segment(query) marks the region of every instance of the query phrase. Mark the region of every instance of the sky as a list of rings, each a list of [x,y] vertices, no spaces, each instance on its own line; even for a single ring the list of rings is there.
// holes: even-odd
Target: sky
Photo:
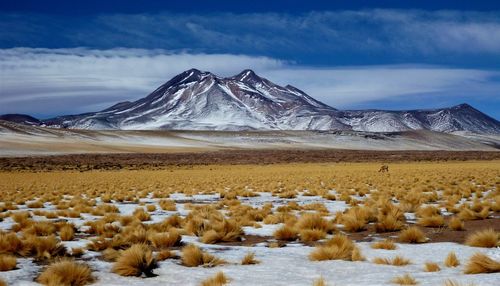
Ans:
[[[339,109],[413,109],[446,107],[466,102],[495,118],[500,120],[500,1],[257,1],[99,1],[41,1],[0,1],[0,113],[27,113],[41,118],[101,110],[123,100],[135,100],[145,96],[180,72],[192,68],[209,71],[221,76],[230,76],[248,68],[276,83],[293,85],[319,100]]]

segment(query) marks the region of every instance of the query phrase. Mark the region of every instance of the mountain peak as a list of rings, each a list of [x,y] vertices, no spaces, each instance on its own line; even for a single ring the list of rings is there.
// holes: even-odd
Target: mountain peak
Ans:
[[[249,69],[246,69],[231,78],[244,82],[253,81],[257,81],[262,80],[262,78],[256,74],[253,70]]]
[[[472,106],[466,103],[463,103],[459,104],[455,106],[451,107],[454,109],[475,109]]]
[[[201,71],[195,68],[192,68],[181,73],[172,78],[171,80],[167,82],[167,85],[172,85],[186,83],[195,81],[199,81],[202,77],[211,75],[215,77],[216,76],[210,73],[211,72]]]

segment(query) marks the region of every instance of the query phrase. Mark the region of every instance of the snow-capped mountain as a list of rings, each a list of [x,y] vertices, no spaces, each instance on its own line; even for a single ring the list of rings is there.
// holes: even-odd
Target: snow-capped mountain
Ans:
[[[46,125],[58,125],[64,127],[90,129],[175,129],[210,130],[278,129],[313,130],[349,129],[349,127],[338,121],[334,114],[335,109],[312,98],[298,89],[290,85],[282,87],[256,75],[252,70],[245,70],[236,76],[225,78],[219,77],[209,72],[202,72],[195,69],[191,69],[176,76],[146,97],[133,102],[123,102],[99,112],[72,116],[64,116],[45,121]]]
[[[465,104],[443,109],[400,111],[368,110],[349,111],[336,109],[318,101],[291,85],[281,86],[257,75],[252,70],[246,70],[234,76],[223,78],[208,72],[191,69],[176,76],[158,88],[146,97],[133,102],[122,102],[101,111],[77,115],[62,116],[42,121],[46,126],[82,129],[162,129],[185,130],[346,130],[380,132],[388,132],[423,129],[443,132],[466,131],[476,133],[500,134],[500,122]]]

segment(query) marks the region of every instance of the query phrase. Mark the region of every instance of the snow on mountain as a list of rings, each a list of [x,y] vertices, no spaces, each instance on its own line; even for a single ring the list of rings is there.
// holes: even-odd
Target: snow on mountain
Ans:
[[[133,102],[122,102],[101,111],[77,115],[62,116],[42,121],[47,126],[80,129],[131,129],[212,130],[346,130],[380,132],[388,132],[424,129],[443,132],[464,131],[487,134],[500,134],[500,123],[466,104],[463,104],[449,108],[430,110],[395,111],[374,110],[341,111],[316,100],[300,90],[290,85],[280,86],[257,75],[252,70],[245,70],[234,76],[225,78],[195,69],[191,69],[176,76],[145,97]]]

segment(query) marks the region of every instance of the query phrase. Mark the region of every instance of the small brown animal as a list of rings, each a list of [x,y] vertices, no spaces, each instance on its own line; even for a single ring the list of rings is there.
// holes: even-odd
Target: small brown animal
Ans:
[[[382,165],[379,170],[378,172],[389,172],[389,169],[388,165]]]

